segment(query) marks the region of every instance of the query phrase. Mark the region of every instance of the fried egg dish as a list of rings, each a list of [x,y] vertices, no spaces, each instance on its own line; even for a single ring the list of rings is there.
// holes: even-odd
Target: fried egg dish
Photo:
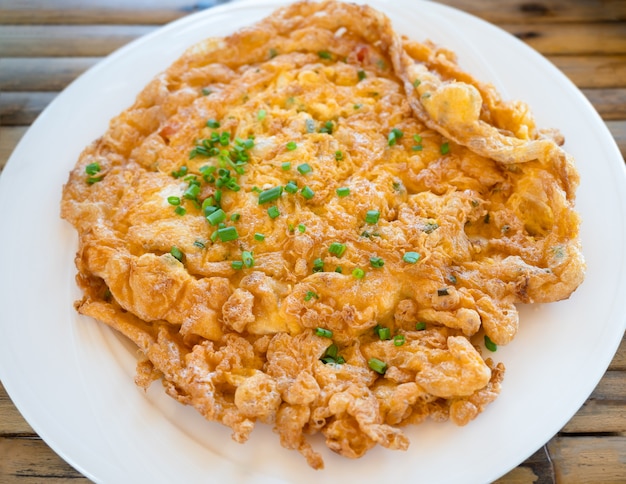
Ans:
[[[334,1],[302,2],[280,8],[268,17],[225,38],[209,38],[193,46],[142,90],[134,104],[112,120],[106,133],[83,151],[62,192],[61,215],[78,230],[77,282],[84,295],[75,308],[124,335],[139,348],[136,382],[143,389],[160,379],[167,394],[211,420],[231,427],[233,440],[244,443],[258,422],[273,427],[283,447],[299,451],[316,470],[325,464],[308,437],[321,432],[329,449],[343,456],[357,459],[376,445],[405,451],[410,444],[401,427],[432,419],[466,425],[497,398],[504,376],[504,364],[493,361],[494,350],[513,341],[519,322],[517,303],[550,303],[567,298],[583,282],[585,265],[579,238],[580,219],[574,207],[579,178],[572,157],[561,148],[564,140],[556,129],[538,129],[526,103],[503,100],[492,86],[477,80],[459,66],[454,53],[431,42],[409,39],[396,33],[386,15],[369,7]]]

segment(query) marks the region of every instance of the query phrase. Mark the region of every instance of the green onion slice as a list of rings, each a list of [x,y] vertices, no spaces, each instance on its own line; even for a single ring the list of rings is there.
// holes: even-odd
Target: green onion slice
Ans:
[[[347,248],[346,245],[338,242],[332,242],[329,247],[328,252],[338,257],[341,257],[345,252]]]
[[[309,200],[313,198],[314,196],[314,192],[309,186],[305,186],[301,191],[302,196],[306,199]]]
[[[298,165],[297,169],[300,174],[304,175],[310,173],[312,170],[311,166],[307,163],[303,163],[299,165]]]
[[[322,337],[328,338],[332,338],[333,334],[334,333],[330,330],[324,328],[318,327],[315,330],[315,335]]]
[[[270,217],[270,218],[274,219],[278,217],[280,214],[279,208],[275,206],[271,206],[273,207],[268,208],[267,212]]]
[[[486,335],[485,334],[484,339],[485,346],[489,351],[493,352],[497,351],[497,345]]]
[[[237,240],[239,236],[237,231],[234,226],[229,226],[227,227],[222,227],[217,230],[217,237],[219,237],[222,242],[225,242]]]
[[[372,358],[368,360],[368,364],[369,368],[378,373],[382,375],[386,372],[387,367],[386,363],[376,358]]]
[[[281,185],[262,191],[259,195],[258,201],[259,205],[277,200],[281,195],[283,191],[283,187]]]
[[[380,212],[377,210],[370,210],[366,213],[365,222],[369,224],[376,224],[378,221],[380,216]]]
[[[182,251],[177,247],[176,246],[172,246],[170,252],[171,255],[181,262],[183,261],[184,255]]]
[[[413,264],[417,263],[421,257],[421,255],[420,254],[416,252],[410,251],[411,252],[407,252],[403,255],[403,259],[406,263]]]

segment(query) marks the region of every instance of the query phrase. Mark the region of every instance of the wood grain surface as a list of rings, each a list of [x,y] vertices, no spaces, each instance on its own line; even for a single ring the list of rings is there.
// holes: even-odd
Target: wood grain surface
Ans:
[[[79,75],[116,49],[166,23],[225,1],[145,0],[0,0],[0,171],[29,126],[62,89]],[[445,0],[440,2],[460,9],[494,23],[522,40],[545,56],[577,85],[604,119],[624,156],[626,152],[626,0]],[[497,481],[501,484],[560,483],[626,483],[626,340],[623,341],[608,370],[590,397],[576,415],[541,449],[519,466]],[[53,452],[37,435],[20,414],[0,383],[0,484],[89,482]]]

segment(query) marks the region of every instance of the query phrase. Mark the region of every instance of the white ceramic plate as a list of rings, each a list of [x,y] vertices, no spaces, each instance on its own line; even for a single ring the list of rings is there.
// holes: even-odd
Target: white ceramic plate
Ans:
[[[322,439],[313,439],[326,460],[326,471],[312,471],[298,453],[284,450],[268,426],[259,425],[246,445],[231,442],[229,429],[204,421],[195,411],[168,398],[157,383],[145,394],[133,384],[135,357],[131,347],[106,327],[76,314],[71,304],[79,295],[74,283],[75,232],[58,217],[61,189],[82,148],[105,131],[109,119],[128,106],[144,84],[174,61],[186,47],[209,35],[223,36],[270,13],[281,1],[238,2],[186,17],[126,46],[84,74],[55,99],[23,138],[0,177],[0,256],[0,376],[13,401],[40,436],[67,461],[95,482],[132,482],[344,482],[376,483],[400,480],[414,482],[490,482],[512,469],[548,441],[582,405],[605,371],[623,335],[626,321],[626,264],[625,259],[626,179],[623,161],[604,123],[579,91],[550,63],[512,36],[474,17],[438,4],[413,1],[371,0],[369,4],[388,13],[398,30],[418,40],[431,39],[458,52],[461,64],[481,79],[493,82],[505,97],[529,101],[541,127],[560,127],[566,138],[566,149],[575,155],[582,180],[576,205],[583,217],[582,240],[588,264],[587,279],[568,301],[521,309],[521,328],[516,339],[494,355],[508,367],[500,398],[467,427],[430,423],[407,429],[412,445],[406,453],[377,448],[358,461],[345,460],[324,449]]]

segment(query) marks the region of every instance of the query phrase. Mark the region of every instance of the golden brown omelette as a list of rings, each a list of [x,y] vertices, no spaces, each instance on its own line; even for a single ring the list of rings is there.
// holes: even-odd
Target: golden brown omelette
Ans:
[[[429,418],[467,424],[497,397],[505,368],[487,356],[513,339],[519,324],[515,303],[549,302],[567,298],[583,280],[584,264],[579,241],[579,219],[573,207],[579,177],[557,131],[537,129],[525,103],[503,101],[491,86],[479,82],[458,67],[453,53],[435,45],[400,37],[383,14],[369,7],[333,2],[293,4],[226,38],[210,38],[194,46],[143,89],[132,106],[111,121],[108,131],[83,152],[63,190],[62,215],[78,230],[77,281],[84,294],[76,309],[118,330],[136,344],[141,354],[136,380],[143,388],[159,378],[170,396],[197,409],[206,418],[231,427],[235,441],[244,442],[258,421],[273,426],[285,448],[298,450],[315,469],[324,464],[305,436],[321,432],[329,448],[345,457],[358,458],[377,444],[393,449],[406,449],[409,443],[399,427]]]

